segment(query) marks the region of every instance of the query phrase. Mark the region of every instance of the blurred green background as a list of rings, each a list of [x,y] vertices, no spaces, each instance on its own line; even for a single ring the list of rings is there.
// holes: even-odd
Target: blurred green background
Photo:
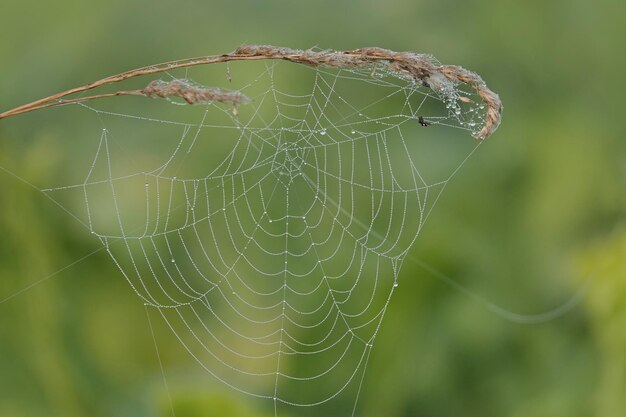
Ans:
[[[618,111],[624,108],[626,61],[624,51],[626,3],[611,1],[419,1],[162,1],[52,2],[4,0],[0,6],[0,101],[2,110],[127,69],[168,60],[230,51],[243,43],[343,49],[371,46],[431,53],[444,63],[460,65],[480,73],[505,104],[504,122],[494,136],[480,148],[445,191],[400,273],[401,290],[395,294],[373,352],[356,416],[590,416],[613,417],[626,415],[626,228],[624,221],[626,173],[625,126]],[[170,398],[177,416],[262,416],[274,413],[215,385],[182,355],[175,339],[157,330],[159,351],[169,365],[166,390],[145,310],[103,251],[81,260],[100,246],[69,216],[13,173],[37,186],[54,181],[55,157],[62,152],[51,139],[62,129],[50,114],[29,122],[29,115],[0,121],[0,301],[0,354],[0,416],[171,416]],[[580,293],[580,301],[560,315],[555,310]],[[466,290],[449,283],[427,268],[438,270]],[[518,322],[550,311],[543,321]]]

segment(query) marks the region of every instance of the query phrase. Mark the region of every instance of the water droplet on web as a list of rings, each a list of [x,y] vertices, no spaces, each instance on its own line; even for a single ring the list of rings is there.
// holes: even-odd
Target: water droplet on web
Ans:
[[[177,262],[175,260],[175,259],[172,258],[171,261],[173,263]]]
[[[356,131],[355,130],[351,130],[351,134],[356,134]]]
[[[326,129],[322,129],[320,132],[321,135],[326,135],[327,131]]]
[[[396,282],[394,282],[393,287],[396,288],[398,287],[398,283]]]

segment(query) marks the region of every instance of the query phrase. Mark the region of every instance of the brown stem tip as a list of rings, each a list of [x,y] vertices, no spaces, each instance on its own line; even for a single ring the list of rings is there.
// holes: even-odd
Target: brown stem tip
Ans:
[[[218,88],[206,87],[188,80],[182,79],[175,79],[170,81],[156,80],[149,83],[145,88],[140,91],[144,96],[162,98],[177,97],[181,98],[189,104],[205,104],[213,102],[217,102],[231,104],[234,106],[241,104],[245,104],[251,101],[247,96],[237,91],[229,91]]]

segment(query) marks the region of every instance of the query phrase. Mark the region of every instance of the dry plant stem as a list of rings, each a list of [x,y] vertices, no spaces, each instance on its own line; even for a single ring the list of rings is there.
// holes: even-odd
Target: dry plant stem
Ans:
[[[192,82],[188,80],[175,79],[169,81],[157,80],[150,82],[144,89],[137,91],[141,94],[150,97],[168,98],[173,96],[181,98],[189,104],[204,104],[214,102],[228,103],[234,106],[250,102],[249,98],[241,93],[236,91],[228,91],[217,88],[208,88]]]
[[[436,89],[442,85],[442,80],[466,84],[472,87],[487,106],[484,127],[474,135],[482,140],[490,136],[497,128],[501,120],[502,104],[497,94],[490,90],[478,75],[459,66],[435,64],[431,56],[409,52],[396,52],[380,48],[363,48],[344,52],[328,51],[298,50],[269,46],[244,45],[231,53],[186,59],[135,69],[52,95],[15,108],[0,114],[0,119],[48,107],[71,103],[75,103],[119,95],[139,95],[150,96],[148,86],[142,90],[120,91],[113,93],[63,100],[67,96],[140,76],[160,73],[181,68],[233,61],[244,61],[280,59],[316,67],[326,67],[345,68],[366,67],[376,63],[387,66],[391,70],[399,74],[411,77],[416,81]]]

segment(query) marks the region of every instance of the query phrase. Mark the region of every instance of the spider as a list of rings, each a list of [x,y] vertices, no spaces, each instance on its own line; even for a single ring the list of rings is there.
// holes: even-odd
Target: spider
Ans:
[[[419,124],[424,127],[426,127],[430,125],[431,123],[427,121],[422,117],[424,116],[419,116],[418,119]]]

